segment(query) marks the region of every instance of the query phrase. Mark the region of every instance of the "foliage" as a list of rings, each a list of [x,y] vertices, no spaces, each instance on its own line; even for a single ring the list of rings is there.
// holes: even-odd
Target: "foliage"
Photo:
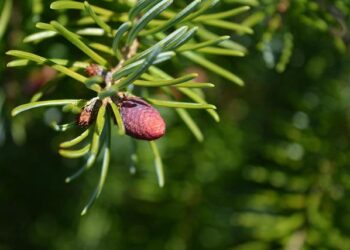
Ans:
[[[100,199],[85,217],[79,217],[79,210],[85,203],[99,173],[92,172],[70,185],[63,185],[63,180],[70,171],[80,166],[81,161],[61,159],[56,152],[57,146],[79,131],[73,130],[58,135],[43,125],[51,123],[53,117],[58,121],[61,113],[51,108],[43,112],[26,112],[12,120],[7,117],[14,106],[26,102],[33,94],[32,85],[35,68],[1,69],[6,83],[1,86],[7,98],[1,116],[5,123],[6,137],[0,152],[0,197],[2,201],[0,231],[0,249],[160,249],[232,249],[243,250],[292,249],[349,249],[349,147],[349,68],[348,41],[349,1],[291,1],[288,9],[283,14],[278,11],[280,1],[224,0],[213,11],[225,11],[232,6],[249,5],[253,7],[249,13],[227,19],[248,25],[252,13],[265,14],[252,27],[256,33],[249,36],[232,35],[234,40],[245,46],[247,57],[237,59],[204,54],[210,61],[240,75],[245,81],[245,88],[227,84],[226,79],[211,75],[217,86],[206,92],[208,100],[216,104],[221,122],[214,125],[208,119],[206,112],[191,110],[191,116],[207,139],[201,144],[194,142],[191,132],[169,109],[161,109],[169,127],[167,136],[157,142],[166,170],[167,182],[162,190],[157,187],[154,172],[149,166],[153,160],[151,148],[144,142],[138,142],[136,147],[124,136],[113,135],[110,172]],[[42,41],[39,45],[22,44],[15,34],[24,29],[26,35],[35,31],[31,20],[46,21],[54,14],[44,0],[41,14],[32,15],[32,8],[28,1],[18,13],[26,13],[21,22],[11,21],[1,50],[20,49],[49,58],[65,57],[72,61],[84,55],[59,36]],[[273,38],[269,45],[277,64],[283,49],[284,34],[290,34],[293,39],[293,47],[283,72],[276,72],[267,67],[259,46],[268,30],[269,23],[277,14],[282,18],[278,28],[271,34]],[[59,75],[44,96],[56,99],[71,98],[94,98],[93,92]],[[159,66],[177,78],[193,72],[184,70],[192,64],[181,57]],[[338,23],[330,13],[330,9],[340,11],[345,27],[344,33],[333,32]],[[68,18],[79,19],[75,11],[62,11],[56,16],[64,25]],[[134,149],[138,155],[136,172],[131,158],[121,156],[130,154]],[[15,138],[28,131],[26,144]],[[323,29],[313,27],[320,18],[325,25]],[[111,1],[99,1],[98,5],[106,7]],[[185,6],[184,1],[175,1],[178,8]],[[312,22],[304,22],[304,16],[312,18]],[[215,28],[210,28],[211,32],[223,33]],[[125,10],[129,9],[127,1],[123,1]],[[207,75],[196,68],[201,77]],[[150,92],[155,99],[159,92]],[[72,119],[69,114],[63,119]]]
[[[229,40],[230,36],[220,36],[207,30],[208,25],[242,33],[252,33],[251,29],[239,24],[223,20],[249,10],[247,6],[235,8],[229,11],[208,14],[204,12],[214,7],[217,1],[211,0],[204,1],[196,0],[184,7],[176,6],[171,0],[153,1],[137,1],[128,11],[122,9],[118,10],[118,3],[110,4],[105,8],[92,5],[88,2],[56,1],[51,3],[50,8],[59,11],[70,9],[81,11],[82,17],[62,24],[58,21],[38,22],[35,27],[44,30],[25,37],[24,41],[38,43],[50,38],[60,35],[86,55],[78,59],[68,60],[61,58],[47,58],[33,53],[17,50],[10,50],[6,54],[20,58],[8,63],[7,67],[19,67],[26,66],[33,62],[40,65],[48,65],[66,77],[70,77],[95,93],[91,99],[61,99],[40,101],[47,89],[47,84],[33,96],[30,103],[19,106],[12,110],[12,117],[25,111],[42,107],[63,106],[63,112],[79,114],[79,125],[89,126],[75,138],[60,144],[59,152],[64,158],[84,158],[86,162],[81,169],[65,180],[70,182],[95,165],[101,153],[102,164],[99,182],[88,203],[81,213],[84,214],[100,194],[104,185],[110,163],[111,139],[114,121],[117,123],[119,134],[124,135],[126,131],[119,106],[125,96],[141,96],[154,105],[175,108],[179,115],[200,142],[203,137],[198,125],[193,121],[186,109],[206,109],[216,122],[220,120],[215,107],[205,101],[204,93],[197,89],[215,86],[210,83],[199,83],[192,81],[199,75],[189,74],[176,78],[170,76],[170,72],[164,71],[157,65],[173,58],[175,55],[184,57],[220,75],[237,84],[242,85],[243,81],[231,72],[207,60],[201,53],[224,54],[235,56],[244,56],[243,48]],[[160,186],[164,185],[163,169],[158,147],[154,142],[150,142],[154,157],[155,166]],[[51,125],[55,130],[63,132],[75,127],[76,122],[58,125],[54,120]],[[176,101],[176,91],[195,102]],[[80,72],[85,69],[90,77],[86,77]],[[152,88],[159,88],[162,94],[155,92]],[[152,98],[153,94],[164,99]]]
[[[279,72],[283,72],[290,60],[293,52],[295,35],[295,28],[304,26],[308,27],[308,32],[317,31],[323,33],[330,33],[334,44],[339,51],[343,52],[347,50],[349,38],[347,23],[349,1],[336,1],[320,0],[314,1],[300,0],[296,1],[286,0],[262,0],[259,9],[241,23],[250,27],[258,26],[262,35],[257,47],[262,53],[266,65],[270,68],[274,68]],[[257,1],[247,1],[254,6],[258,5]],[[288,24],[292,22],[293,26]]]

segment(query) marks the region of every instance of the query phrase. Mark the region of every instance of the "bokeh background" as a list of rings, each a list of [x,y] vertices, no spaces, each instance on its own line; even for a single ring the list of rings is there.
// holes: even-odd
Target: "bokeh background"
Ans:
[[[14,1],[8,25],[0,30],[0,72],[0,250],[44,249],[48,250],[99,249],[150,249],[180,250],[193,249],[263,250],[278,249],[292,250],[311,249],[350,249],[350,63],[349,59],[350,45],[350,2],[346,0],[233,0],[221,1],[217,8],[225,10],[234,3],[250,4],[252,8],[249,13],[236,19],[254,28],[255,34],[248,36],[230,35],[247,48],[249,54],[245,58],[215,57],[211,58],[241,76],[246,82],[245,87],[238,87],[204,71],[201,75],[216,83],[217,88],[207,91],[209,100],[218,106],[221,122],[217,124],[211,121],[205,112],[192,112],[205,135],[204,143],[198,143],[187,129],[170,110],[162,110],[168,124],[168,134],[159,141],[165,166],[166,184],[162,190],[158,187],[148,144],[141,142],[137,144],[139,159],[135,173],[130,167],[130,141],[126,138],[114,137],[112,163],[106,185],[101,196],[87,215],[81,217],[80,212],[97,182],[98,172],[96,168],[69,185],[63,180],[80,166],[82,162],[62,159],[57,153],[57,144],[68,136],[52,131],[47,124],[50,117],[59,115],[58,110],[53,109],[30,112],[13,119],[9,115],[12,108],[28,101],[39,87],[52,81],[60,81],[49,97],[72,97],[77,93],[85,93],[71,81],[56,79],[56,73],[44,67],[32,67],[9,69],[5,67],[10,58],[3,53],[10,49],[22,49],[50,57],[76,57],[75,52],[63,39],[55,38],[39,45],[22,43],[23,37],[35,31],[35,21],[48,21],[57,17],[64,19],[75,18],[64,13],[59,14],[49,9],[50,1],[38,0]],[[176,71],[189,70],[179,60]]]

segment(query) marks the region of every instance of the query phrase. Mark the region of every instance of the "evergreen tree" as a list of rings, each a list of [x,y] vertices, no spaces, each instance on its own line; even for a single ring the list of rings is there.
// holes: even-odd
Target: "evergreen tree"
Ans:
[[[250,250],[277,249],[350,249],[347,197],[350,180],[348,173],[349,138],[348,99],[349,59],[349,17],[350,3],[346,0],[291,1],[287,0],[157,1],[49,1],[33,0],[19,1],[5,0],[0,3],[0,50],[7,65],[0,65],[2,84],[0,90],[0,197],[3,201],[0,236],[0,249],[227,249]],[[163,136],[162,130],[149,129],[148,123],[140,118],[145,113],[162,128],[162,120],[166,123],[166,134],[155,143],[153,139]],[[64,184],[65,177],[82,166],[83,176],[68,185]],[[99,199],[83,218],[79,216],[82,206],[84,214],[99,194]],[[125,109],[129,106],[138,108],[131,112]],[[90,194],[98,180],[98,187]]]

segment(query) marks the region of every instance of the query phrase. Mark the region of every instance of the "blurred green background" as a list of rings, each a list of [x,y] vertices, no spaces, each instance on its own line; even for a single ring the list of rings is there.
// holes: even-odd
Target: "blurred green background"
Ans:
[[[69,136],[52,131],[46,124],[51,116],[60,116],[57,109],[29,112],[11,120],[9,113],[14,106],[27,102],[38,87],[53,79],[55,72],[38,67],[8,69],[4,66],[11,59],[3,54],[10,49],[23,49],[47,56],[76,57],[75,52],[63,39],[57,38],[36,45],[22,43],[23,37],[35,31],[35,21],[55,19],[57,13],[49,9],[50,1],[32,0],[14,1],[6,33],[0,39],[0,250],[47,249],[53,250],[94,249],[162,249],[169,250],[202,249],[256,250],[282,249],[289,250],[314,249],[350,249],[350,135],[350,34],[350,2],[346,0],[333,1],[321,0],[314,1],[300,0],[222,1],[218,8],[226,9],[229,2],[249,3],[252,7],[248,15],[239,18],[248,25],[253,26],[255,33],[251,36],[232,35],[233,39],[247,47],[249,52],[245,58],[212,58],[245,79],[245,88],[237,87],[214,75],[208,75],[217,86],[214,90],[207,91],[210,102],[217,105],[222,120],[218,125],[209,120],[205,112],[192,112],[204,132],[206,140],[198,144],[192,135],[170,110],[162,110],[168,124],[168,134],[159,141],[165,166],[166,184],[162,190],[158,187],[148,144],[142,142],[138,143],[139,162],[135,174],[131,174],[130,141],[125,138],[114,137],[112,163],[106,185],[101,196],[86,216],[81,217],[80,212],[96,183],[99,172],[94,169],[68,186],[63,180],[80,166],[82,162],[62,159],[57,153],[57,144]],[[62,80],[51,96],[69,98],[84,94],[73,81]],[[63,15],[58,18],[69,18]]]

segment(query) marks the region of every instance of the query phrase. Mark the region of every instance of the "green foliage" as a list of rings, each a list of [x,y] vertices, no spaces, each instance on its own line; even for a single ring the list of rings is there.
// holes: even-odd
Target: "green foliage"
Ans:
[[[41,78],[47,74],[48,66],[32,67],[36,64],[25,59],[15,60],[14,65],[27,65],[21,69],[0,67],[2,83],[0,94],[0,198],[1,202],[0,249],[164,249],[168,250],[203,249],[259,250],[282,249],[349,249],[349,191],[350,187],[349,164],[350,147],[349,128],[349,75],[350,69],[348,33],[349,15],[349,1],[320,0],[315,1],[293,0],[286,12],[279,12],[279,4],[286,1],[226,0],[207,10],[206,16],[228,13],[233,6],[238,11],[242,5],[252,5],[250,12],[224,19],[248,25],[260,16],[253,35],[245,36],[212,27],[194,28],[184,23],[189,28],[178,30],[195,40],[182,46],[192,46],[230,34],[233,40],[226,40],[214,47],[216,54],[212,54],[213,47],[200,48],[194,52],[208,61],[240,75],[246,83],[244,88],[227,84],[228,79],[210,75],[216,86],[208,82],[207,71],[193,65],[183,54],[152,67],[132,84],[141,90],[137,95],[158,100],[189,102],[191,93],[181,92],[198,84],[195,93],[204,100],[214,102],[222,121],[214,126],[208,114],[215,116],[212,109],[204,110],[159,107],[169,126],[167,136],[157,142],[158,152],[150,144],[123,136],[125,131],[118,121],[118,107],[105,113],[117,117],[112,126],[109,174],[99,200],[85,217],[78,216],[96,183],[104,183],[98,171],[80,174],[93,166],[86,166],[65,181],[69,182],[79,176],[79,180],[68,185],[63,185],[66,175],[82,166],[82,160],[74,157],[87,157],[92,144],[99,145],[92,138],[106,128],[91,126],[86,130],[74,127],[63,133],[52,131],[48,125],[60,130],[68,129],[81,107],[69,104],[63,106],[32,109],[10,120],[10,111],[17,105],[32,99],[35,103],[48,99],[71,100],[88,100],[97,96],[96,84],[102,86],[103,78],[88,78],[82,70],[90,65],[91,59],[52,30],[43,31],[41,41],[22,44],[23,35],[35,32],[33,21],[48,22],[55,15],[64,27],[79,34],[84,43],[109,62],[118,63],[118,56],[113,51],[113,41],[88,13],[80,3],[75,10],[51,11],[47,1],[29,0],[14,5],[15,10],[0,46],[0,51],[11,50],[28,51],[72,70],[87,78],[85,83],[60,73],[51,78]],[[117,9],[115,1],[91,1],[90,5],[97,15],[115,31],[127,20],[132,1],[120,1]],[[257,47],[269,31],[270,21],[277,15],[282,17],[269,45],[275,59],[274,70],[269,68]],[[156,163],[158,153],[162,155],[166,185],[160,190],[156,184],[155,169],[148,167]],[[193,1],[175,1],[164,13],[169,18],[175,17],[168,10],[178,13]],[[149,56],[147,49],[167,36],[159,35],[151,43],[145,42],[140,54],[130,65]],[[103,167],[103,157],[108,161],[108,154],[102,146],[96,167]],[[289,58],[283,72],[276,72],[281,57]],[[294,49],[287,51],[282,44],[290,38]],[[121,79],[133,73],[126,68]],[[125,41],[124,35],[116,47],[121,48]],[[204,83],[196,82],[194,70]],[[196,143],[192,134],[200,141],[205,137],[203,144]],[[4,56],[2,61],[13,60],[12,56]],[[108,19],[115,12],[125,14]],[[248,55],[244,58],[232,58],[229,53],[235,56]],[[42,82],[47,84],[35,94]],[[152,28],[158,28],[158,16]],[[92,201],[100,192],[96,188]],[[50,27],[40,22],[39,27]],[[63,154],[71,159],[62,158],[59,154]],[[171,34],[172,28],[165,34]]]
[[[257,45],[258,50],[262,52],[263,57],[266,64],[269,68],[275,68],[277,72],[283,72],[290,61],[294,48],[295,27],[306,26],[310,30],[333,34],[333,41],[339,50],[344,51],[348,39],[347,24],[348,6],[350,2],[346,0],[333,1],[323,0],[314,1],[302,0],[295,1],[287,0],[262,0],[260,6],[260,10],[258,10],[252,15],[245,19],[242,23],[247,26],[259,28],[263,34],[260,41]],[[293,27],[288,24],[292,19],[295,24]],[[250,3],[245,3],[256,6],[254,1]]]
[[[12,9],[12,0],[4,0],[1,7],[0,17],[1,15],[0,22],[0,41],[1,41],[7,26],[8,22],[10,18],[10,14]]]
[[[205,1],[195,0],[182,9],[174,6],[172,0],[152,1],[137,1],[128,11],[124,10],[116,11],[119,3],[111,4],[107,7],[100,7],[86,2],[58,1],[51,3],[50,8],[58,11],[77,10],[82,14],[77,20],[67,22],[51,21],[47,23],[38,22],[36,27],[45,31],[26,36],[24,42],[39,43],[55,36],[61,36],[85,55],[76,59],[46,58],[36,54],[18,50],[11,50],[6,53],[19,59],[7,63],[8,68],[26,66],[33,62],[51,67],[64,75],[81,83],[89,90],[96,92],[96,96],[91,99],[80,100],[60,100],[39,101],[45,94],[45,90],[41,90],[30,103],[19,106],[12,111],[13,116],[30,109],[47,106],[64,106],[63,110],[67,112],[81,109],[82,115],[88,108],[91,117],[97,112],[96,123],[87,125],[95,127],[85,131],[65,146],[59,153],[65,158],[86,158],[86,163],[77,173],[67,179],[68,183],[97,163],[100,153],[103,154],[100,181],[90,200],[81,213],[84,214],[101,192],[109,165],[112,122],[116,121],[119,128],[119,134],[124,135],[125,131],[119,109],[112,101],[122,95],[141,95],[151,104],[161,107],[175,108],[181,118],[199,141],[203,140],[203,134],[185,109],[206,109],[216,122],[220,120],[215,106],[207,103],[203,93],[196,90],[197,88],[212,87],[212,83],[199,83],[192,81],[199,75],[191,74],[174,78],[169,76],[173,74],[157,66],[176,57],[184,57],[226,78],[234,83],[243,85],[243,81],[234,74],[200,55],[200,51],[219,55],[228,52],[220,45],[225,41],[229,42],[230,36],[221,36],[211,32],[211,38],[201,36],[200,31],[207,33],[207,26],[217,27],[227,31],[251,34],[253,30],[240,24],[222,20],[248,11],[250,7],[244,6],[223,12],[204,14],[218,2],[210,0]],[[150,141],[154,157],[155,167],[160,187],[164,185],[162,163],[157,145]],[[53,123],[52,127],[57,131],[65,131],[74,128],[74,122],[61,125]],[[174,91],[178,91],[193,102],[175,100]],[[89,77],[84,76],[84,67],[88,72],[90,66],[98,70]],[[229,50],[232,56],[244,56],[243,50]],[[154,92],[151,88],[160,88],[162,95]],[[95,109],[95,102],[102,102],[97,111]],[[75,148],[77,142],[84,144],[79,148]],[[93,63],[97,65],[88,66]]]

